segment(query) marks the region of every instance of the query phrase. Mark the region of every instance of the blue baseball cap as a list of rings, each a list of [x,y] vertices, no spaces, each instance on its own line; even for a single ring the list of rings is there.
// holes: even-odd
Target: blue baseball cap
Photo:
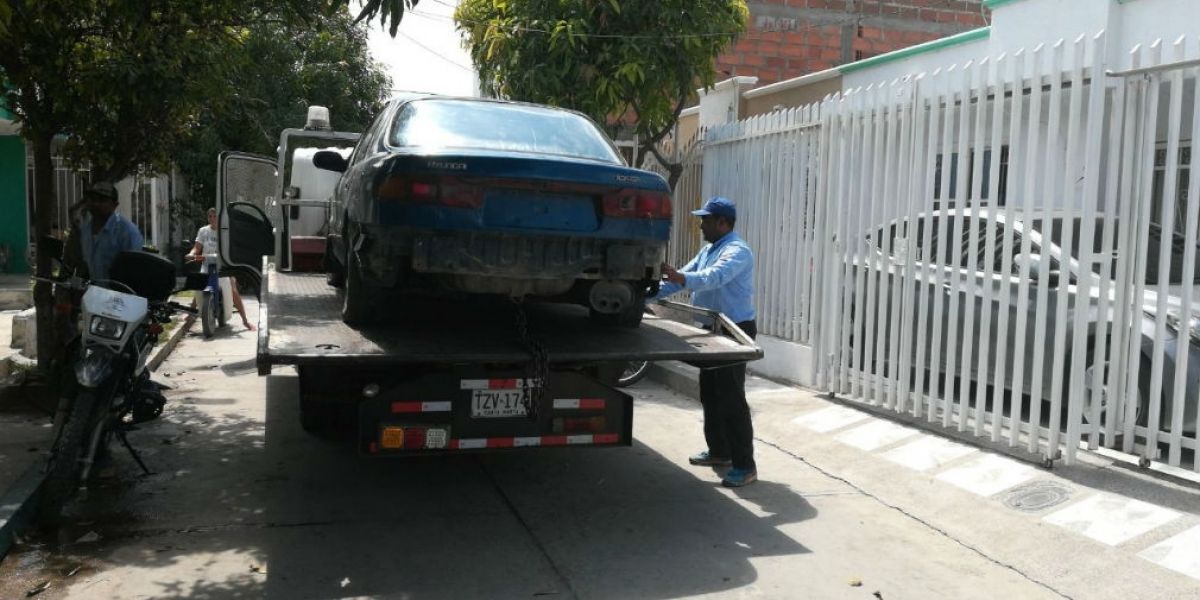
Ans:
[[[713,197],[707,201],[701,209],[692,211],[692,214],[698,216],[707,216],[709,215],[736,219],[736,207],[733,201],[723,197]]]

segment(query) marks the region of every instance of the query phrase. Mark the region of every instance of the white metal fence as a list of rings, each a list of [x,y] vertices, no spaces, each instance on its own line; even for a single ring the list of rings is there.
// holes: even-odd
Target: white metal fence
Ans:
[[[786,110],[709,130],[703,148],[703,197],[726,195],[738,201],[740,228],[757,252],[760,332],[813,345],[816,379],[823,390],[1046,460],[1073,460],[1081,442],[1197,470],[1197,407],[1200,403],[1200,317],[1196,253],[1200,214],[1200,178],[1190,178],[1197,159],[1190,145],[1200,134],[1200,50],[1194,39],[1134,48],[1110,75],[1103,33],[1015,51],[835,95],[817,106]]]

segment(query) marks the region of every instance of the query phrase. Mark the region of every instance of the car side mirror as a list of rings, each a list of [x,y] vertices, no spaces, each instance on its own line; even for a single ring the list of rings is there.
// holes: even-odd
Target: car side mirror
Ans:
[[[313,163],[317,168],[337,172],[345,172],[348,168],[348,163],[347,159],[337,152],[328,150],[323,150],[315,153],[313,157]]]

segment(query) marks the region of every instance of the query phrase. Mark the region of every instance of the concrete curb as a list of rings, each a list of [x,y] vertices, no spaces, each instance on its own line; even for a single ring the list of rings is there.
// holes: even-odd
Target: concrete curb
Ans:
[[[33,520],[37,503],[37,496],[44,478],[43,461],[39,460],[24,472],[14,484],[0,496],[0,559],[4,558],[15,540],[15,536],[29,526]],[[180,342],[195,321],[195,315],[188,315],[165,343],[157,349],[147,366],[152,371],[156,370]]]
[[[43,469],[44,461],[39,459],[35,464],[31,465],[0,498],[0,561],[5,557],[15,541],[16,535],[27,528],[33,520],[37,504],[37,496],[44,477]]]
[[[652,363],[649,378],[665,385],[676,392],[689,397],[698,401],[699,397],[699,368],[676,361]]]
[[[196,319],[195,315],[188,314],[181,325],[173,332],[168,340],[156,350],[154,355],[148,362],[147,366],[150,371],[156,371],[179,343],[186,334]]]

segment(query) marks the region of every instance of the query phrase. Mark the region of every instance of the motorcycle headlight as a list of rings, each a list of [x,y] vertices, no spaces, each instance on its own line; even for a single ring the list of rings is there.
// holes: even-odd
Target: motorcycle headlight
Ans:
[[[74,368],[77,379],[80,385],[90,388],[96,387],[107,378],[112,371],[112,353],[98,348],[88,348],[77,361]]]
[[[92,318],[89,328],[91,334],[115,340],[119,339],[123,336],[127,324],[122,321],[101,316],[95,314]]]
[[[1189,315],[1186,325],[1183,318],[1179,313],[1169,312],[1166,317],[1167,325],[1177,333],[1186,331],[1193,342],[1200,343],[1200,317],[1193,315]]]

